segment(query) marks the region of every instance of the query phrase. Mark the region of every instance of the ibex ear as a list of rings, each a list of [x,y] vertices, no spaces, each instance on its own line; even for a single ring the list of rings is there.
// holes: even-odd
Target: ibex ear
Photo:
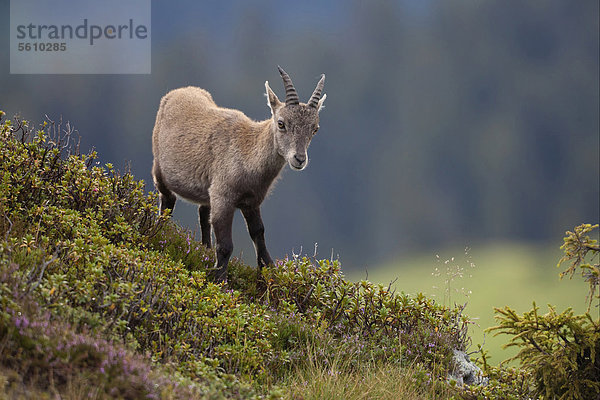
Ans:
[[[267,104],[270,108],[273,116],[274,114],[275,116],[275,111],[283,105],[283,103],[281,103],[276,95],[271,89],[267,80],[265,83],[266,92],[266,96],[268,100]]]
[[[319,101],[318,102],[318,108],[317,106],[318,111],[321,111],[322,108],[324,108],[324,106],[323,104],[327,96],[328,95],[324,94],[323,95]]]

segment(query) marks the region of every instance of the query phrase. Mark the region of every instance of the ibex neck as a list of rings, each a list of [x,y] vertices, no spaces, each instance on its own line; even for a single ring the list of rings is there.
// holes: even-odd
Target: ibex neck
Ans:
[[[274,179],[279,173],[285,164],[285,159],[278,153],[274,135],[274,129],[276,129],[271,119],[255,123],[254,139],[255,141],[255,148],[257,153],[253,157],[258,160],[263,173],[269,178]]]

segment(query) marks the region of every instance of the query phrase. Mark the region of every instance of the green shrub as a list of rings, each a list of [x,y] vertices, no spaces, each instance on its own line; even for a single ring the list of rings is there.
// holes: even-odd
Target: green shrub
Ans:
[[[532,310],[520,315],[509,307],[496,310],[499,325],[489,329],[497,334],[507,334],[513,336],[507,346],[513,346],[519,349],[518,354],[509,360],[518,360],[523,370],[532,377],[534,394],[547,399],[591,399],[600,397],[600,319],[592,317],[589,312],[584,315],[575,315],[571,308],[559,313],[550,304],[548,313],[541,315],[538,308],[534,302]],[[597,256],[600,251],[596,241],[585,234],[598,227],[587,224],[575,228],[574,232],[567,232],[562,249],[566,252],[561,262],[572,261],[572,265],[560,276],[573,275],[576,269],[580,268],[584,279],[590,283],[589,299],[591,303],[598,285],[598,272],[599,268]]]
[[[448,309],[420,294],[413,298],[403,293],[397,294],[382,285],[375,285],[367,281],[351,282],[344,279],[339,263],[335,261],[295,257],[277,263],[273,267],[263,269],[263,277],[266,284],[266,290],[263,296],[266,303],[284,313],[293,316],[298,312],[315,328],[312,335],[328,333],[335,338],[337,356],[344,353],[358,362],[363,357],[371,361],[399,362],[403,359],[416,360],[432,368],[448,369],[453,349],[464,349],[467,344],[466,332],[469,321],[460,308]]]
[[[600,250],[597,240],[592,239],[586,234],[599,227],[597,225],[583,224],[574,228],[574,232],[568,231],[567,235],[564,239],[564,243],[561,247],[565,254],[558,264],[558,268],[563,262],[571,262],[570,266],[560,274],[561,279],[568,274],[571,279],[579,267],[583,279],[589,284],[588,303],[588,313],[594,299],[598,300],[597,306],[600,314],[600,264],[598,257]]]

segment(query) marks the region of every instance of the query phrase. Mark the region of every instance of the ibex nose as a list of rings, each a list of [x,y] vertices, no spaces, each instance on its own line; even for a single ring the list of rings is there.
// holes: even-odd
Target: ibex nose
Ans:
[[[301,166],[303,165],[306,160],[306,155],[304,154],[295,154],[294,157],[295,161]]]

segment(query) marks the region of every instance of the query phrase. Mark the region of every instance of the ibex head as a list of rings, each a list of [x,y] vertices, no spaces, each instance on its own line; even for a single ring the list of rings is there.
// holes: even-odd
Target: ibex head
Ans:
[[[271,89],[267,80],[265,84],[267,97],[273,120],[275,145],[278,152],[288,163],[292,169],[301,170],[305,168],[308,163],[307,149],[312,138],[319,128],[319,113],[327,96],[322,92],[326,75],[322,75],[312,95],[307,103],[300,103],[298,95],[289,75],[280,67],[278,67],[285,86],[286,94],[285,102],[283,104]]]

